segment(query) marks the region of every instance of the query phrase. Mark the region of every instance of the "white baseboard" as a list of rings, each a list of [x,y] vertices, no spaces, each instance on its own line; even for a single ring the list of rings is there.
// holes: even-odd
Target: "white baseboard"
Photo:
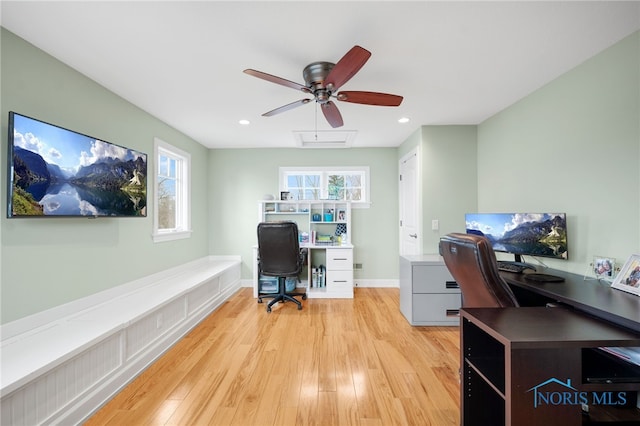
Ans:
[[[396,288],[400,288],[400,280],[396,279],[378,279],[374,280],[370,279],[360,279],[356,278],[353,280],[355,287],[370,287],[389,288],[387,287]],[[253,282],[252,278],[246,279],[247,278],[240,280],[240,287],[253,287]]]
[[[354,278],[354,287],[375,288],[399,288],[399,279],[362,279]]]
[[[399,279],[354,279],[354,285],[357,287],[382,288],[399,288]],[[253,279],[241,279],[241,287],[253,287]]]

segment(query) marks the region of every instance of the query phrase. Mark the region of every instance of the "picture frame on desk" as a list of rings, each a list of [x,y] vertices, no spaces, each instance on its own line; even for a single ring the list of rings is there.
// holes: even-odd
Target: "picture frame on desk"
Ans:
[[[615,259],[601,256],[595,256],[593,262],[593,271],[596,278],[602,278],[606,279],[609,278],[613,278],[613,274],[615,269]]]
[[[629,257],[616,277],[612,284],[612,288],[618,289],[627,292],[640,296],[640,254],[634,254]]]
[[[286,191],[281,191],[280,193],[280,197],[281,201],[286,201],[290,199],[290,192]]]

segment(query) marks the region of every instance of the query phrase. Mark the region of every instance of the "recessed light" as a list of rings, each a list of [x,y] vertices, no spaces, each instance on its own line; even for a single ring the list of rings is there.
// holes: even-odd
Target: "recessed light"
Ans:
[[[408,123],[410,120],[410,119],[406,117],[403,117],[399,119],[398,118],[398,122],[402,124]]]
[[[245,119],[241,119],[240,121],[239,119],[239,124],[241,125],[245,125],[245,126],[250,124],[250,121]]]

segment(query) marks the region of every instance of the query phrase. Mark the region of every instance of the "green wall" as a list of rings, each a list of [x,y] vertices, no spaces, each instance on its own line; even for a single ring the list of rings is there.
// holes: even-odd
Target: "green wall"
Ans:
[[[211,150],[209,158],[209,185],[212,196],[209,201],[212,225],[210,231],[210,253],[219,255],[232,253],[241,255],[243,262],[242,277],[247,279],[252,277],[252,248],[256,243],[256,228],[258,221],[258,202],[267,194],[278,195],[279,167],[342,166],[366,166],[370,167],[371,191],[371,204],[370,208],[352,209],[352,242],[354,246],[354,262],[363,264],[363,269],[354,271],[356,283],[359,279],[398,279],[398,170],[396,148],[354,149],[229,149]]]
[[[592,58],[478,126],[478,211],[558,211],[567,213],[569,261],[543,260],[549,266],[584,274],[595,255],[613,257],[623,263],[630,254],[640,252],[640,31],[636,33]]]
[[[207,255],[209,236],[207,170],[208,149],[119,97],[11,33],[2,28],[1,36],[1,110],[0,115],[2,148],[0,152],[1,175],[0,192],[2,211],[0,216],[1,260],[0,284],[1,288],[1,323],[5,323],[133,280],[140,277]],[[84,219],[78,218],[6,219],[7,116],[11,110],[149,154],[149,176],[153,176],[153,141],[155,136],[192,154],[192,224],[194,232],[191,239],[156,244],[152,243],[152,209],[150,205],[147,218],[118,218]],[[153,191],[153,180],[149,179],[149,202]]]
[[[542,259],[548,266],[581,274],[587,273],[594,256],[615,257],[621,265],[631,253],[640,253],[640,109],[640,32],[636,32],[477,126],[424,126],[409,137],[398,149],[398,159],[415,147],[419,147],[422,166],[423,252],[435,253],[440,235],[464,230],[464,212],[555,211],[568,213],[570,261]],[[431,231],[432,219],[440,220],[440,231]]]
[[[476,126],[424,126],[422,130],[421,154],[422,158],[423,234],[423,253],[438,253],[438,248],[440,236],[452,232],[465,232],[464,213],[475,210],[477,203],[477,181]],[[439,221],[439,231],[433,231],[430,224],[435,218]]]
[[[478,126],[424,126],[416,130],[399,148],[351,149],[231,149],[209,150],[34,47],[3,29],[1,36],[1,138],[0,165],[6,162],[7,112],[12,110],[151,154],[155,136],[192,154],[193,238],[157,244],[152,243],[152,210],[145,219],[6,219],[4,211],[0,218],[0,253],[1,320],[2,324],[209,254],[219,255],[240,254],[243,261],[243,279],[252,275],[252,250],[258,218],[257,203],[264,195],[278,193],[278,166],[370,166],[372,207],[353,210],[353,237],[355,261],[364,265],[354,278],[365,280],[397,280],[398,274],[398,159],[412,148],[419,147],[422,167],[423,252],[436,253],[439,235],[463,229],[465,211],[560,210],[569,213],[570,261],[544,261],[552,266],[583,274],[594,255],[616,257],[621,261],[640,250],[640,32],[632,35]],[[1,208],[6,212],[6,174],[0,176]],[[440,232],[431,231],[431,219],[440,220]],[[150,161],[149,175],[155,173]]]
[[[411,135],[398,149],[398,160],[404,156],[414,148],[418,148],[420,175],[419,190],[422,215],[422,253],[438,253],[439,237],[450,232],[464,232],[464,213],[476,211],[477,199],[477,144],[476,125],[441,125],[439,126],[423,126]],[[432,220],[439,220],[439,230],[432,230],[431,226]]]

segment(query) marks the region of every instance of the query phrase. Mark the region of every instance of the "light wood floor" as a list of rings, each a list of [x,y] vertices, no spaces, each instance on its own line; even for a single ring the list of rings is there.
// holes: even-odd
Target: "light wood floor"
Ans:
[[[292,302],[275,305],[272,313],[266,313],[264,304],[258,304],[252,296],[252,289],[243,288],[137,378],[90,419],[86,425],[350,425],[376,426],[399,425],[459,425],[459,333],[457,327],[411,327],[399,311],[399,292],[397,288],[356,288],[354,299],[306,299],[300,312]]]

